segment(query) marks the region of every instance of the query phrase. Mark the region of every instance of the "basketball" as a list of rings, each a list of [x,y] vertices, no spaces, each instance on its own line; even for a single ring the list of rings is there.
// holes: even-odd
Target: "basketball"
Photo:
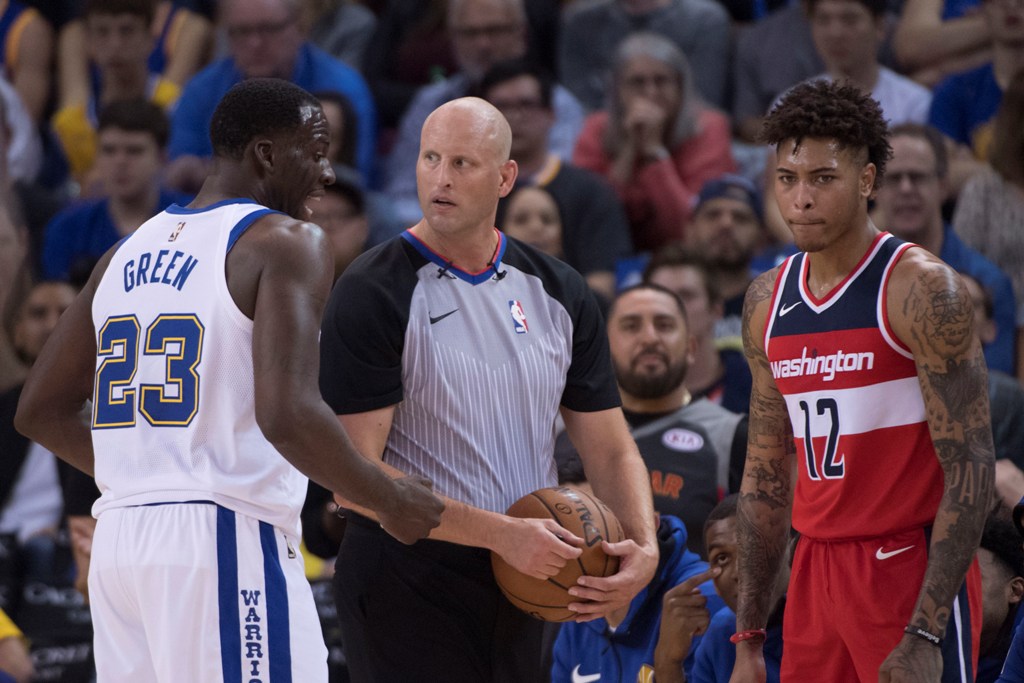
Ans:
[[[515,569],[495,553],[491,554],[493,572],[499,588],[511,603],[523,611],[540,620],[555,622],[570,621],[577,615],[566,608],[569,603],[580,601],[567,593],[582,575],[605,577],[618,571],[619,557],[607,555],[602,549],[600,541],[619,542],[625,537],[618,519],[605,504],[588,493],[574,487],[560,486],[540,489],[521,497],[506,511],[509,516],[521,518],[551,518],[568,531],[585,540],[581,555],[574,560],[570,560],[556,576],[540,580],[524,574]]]

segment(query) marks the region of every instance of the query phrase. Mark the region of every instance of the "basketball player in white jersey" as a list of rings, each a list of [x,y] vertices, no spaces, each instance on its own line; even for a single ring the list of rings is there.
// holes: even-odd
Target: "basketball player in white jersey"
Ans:
[[[255,79],[236,85],[221,101],[210,125],[216,165],[192,205],[173,206],[146,223],[103,257],[82,294],[66,312],[26,383],[16,420],[17,428],[83,471],[94,473],[102,495],[92,510],[98,518],[89,581],[98,682],[144,682],[327,681],[326,650],[299,552],[299,515],[309,477],[377,511],[383,529],[409,544],[437,526],[443,506],[423,477],[391,479],[357,453],[318,391],[318,326],[334,273],[325,233],[307,221],[308,207],[334,179],[327,155],[330,133],[317,99],[286,81]]]

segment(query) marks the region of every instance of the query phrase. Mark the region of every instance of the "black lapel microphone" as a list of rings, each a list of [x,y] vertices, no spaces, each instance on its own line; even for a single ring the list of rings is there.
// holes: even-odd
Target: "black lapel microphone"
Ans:
[[[498,271],[493,261],[489,261],[487,265],[494,271],[495,275],[493,279],[495,281],[501,281],[507,275],[507,271]]]
[[[455,279],[455,276],[447,272],[453,265],[453,261],[448,261],[443,267],[439,267],[437,277],[439,279],[446,276],[451,279]]]

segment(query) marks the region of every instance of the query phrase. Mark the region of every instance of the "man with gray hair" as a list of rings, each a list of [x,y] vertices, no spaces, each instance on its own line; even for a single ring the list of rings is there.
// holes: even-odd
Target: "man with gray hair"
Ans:
[[[398,135],[387,164],[385,192],[394,200],[398,217],[411,224],[421,217],[416,191],[415,167],[421,127],[429,114],[440,105],[468,94],[473,86],[479,83],[488,69],[498,62],[523,57],[527,54],[527,18],[523,0],[450,0],[448,4],[447,25],[460,71],[444,80],[424,87],[417,92],[401,120]],[[566,88],[556,84],[553,91],[552,102],[554,121],[549,134],[549,148],[562,159],[570,160],[575,143],[583,124],[584,111],[576,99]]]

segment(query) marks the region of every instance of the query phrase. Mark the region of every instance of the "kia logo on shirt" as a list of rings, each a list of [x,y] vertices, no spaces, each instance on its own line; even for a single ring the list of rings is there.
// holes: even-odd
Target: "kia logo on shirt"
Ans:
[[[682,452],[693,452],[699,450],[704,444],[704,440],[702,436],[690,430],[679,428],[675,428],[667,431],[662,435],[662,441],[663,445],[671,449]]]

